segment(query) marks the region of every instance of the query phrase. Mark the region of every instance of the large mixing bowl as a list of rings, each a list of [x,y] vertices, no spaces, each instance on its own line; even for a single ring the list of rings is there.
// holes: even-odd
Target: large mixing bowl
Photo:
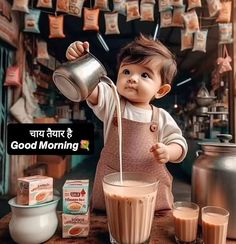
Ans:
[[[13,240],[18,243],[27,244],[37,244],[42,243],[46,241],[52,237],[56,230],[58,225],[58,220],[56,210],[57,205],[60,198],[56,196],[54,196],[53,200],[49,202],[31,206],[27,205],[20,205],[16,203],[16,198],[12,198],[8,202],[11,208],[12,216],[9,224],[9,228],[10,234]]]

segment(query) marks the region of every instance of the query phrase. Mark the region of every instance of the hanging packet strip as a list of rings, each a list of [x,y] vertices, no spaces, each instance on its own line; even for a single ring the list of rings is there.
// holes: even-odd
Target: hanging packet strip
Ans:
[[[83,30],[85,31],[89,30],[93,30],[98,32],[99,30],[99,24],[98,26],[99,18],[99,9],[90,9],[85,7],[84,10],[84,23]]]
[[[29,0],[24,0],[18,1],[20,0],[14,0],[13,3],[12,10],[18,11],[26,13],[29,13],[29,7],[28,9]]]
[[[152,4],[148,3],[144,3],[142,2],[140,6],[141,18],[140,20],[143,21],[154,21],[154,4],[150,3]]]
[[[210,17],[212,17],[217,15],[221,8],[221,4],[220,0],[206,0],[208,5],[208,9]]]
[[[6,75],[5,79],[4,86],[19,86],[23,85],[21,83],[20,70],[19,66],[10,66],[12,67],[8,67],[6,71]]]
[[[63,29],[64,21],[64,16],[62,15],[58,16],[48,15],[49,19],[49,29],[50,33],[49,38],[64,38],[65,36]]]
[[[38,0],[36,7],[37,5],[37,7],[46,8],[52,8],[53,7],[52,2],[52,0]]]
[[[171,5],[175,7],[181,7],[185,4],[183,4],[183,0],[170,0],[170,5]]]
[[[232,31],[233,28],[232,23],[220,23],[218,24],[219,30],[219,44],[228,44],[233,42]]]
[[[82,15],[82,11],[84,3],[84,0],[70,0],[69,3],[69,12],[67,12],[71,15],[73,15],[77,17],[81,17]]]
[[[113,34],[120,34],[119,28],[118,25],[118,13],[105,13],[104,15],[105,21],[105,25],[106,29],[105,33],[106,35]]]
[[[175,7],[173,11],[172,24],[171,26],[176,27],[183,27],[184,25],[183,15],[185,12],[185,5],[181,6],[183,7]]]
[[[116,12],[125,16],[127,15],[126,10],[126,0],[113,0],[113,12]]]
[[[95,0],[94,4],[94,8],[98,8],[103,11],[110,11],[108,3],[109,3],[108,0]]]
[[[188,6],[187,10],[190,10],[195,8],[202,7],[201,0],[188,0]]]
[[[181,30],[181,51],[188,49],[194,48],[193,47],[193,35],[192,33],[188,33],[184,30]]]
[[[208,30],[200,30],[202,31],[195,32],[194,35],[194,43],[192,51],[199,51],[206,52],[206,46],[207,38]]]
[[[185,23],[186,32],[189,33],[193,33],[199,31],[199,23],[197,14],[195,10],[190,10],[192,11],[189,11],[183,14],[184,23]]]
[[[30,8],[29,13],[25,14],[25,25],[24,32],[39,33],[40,33],[38,22],[39,22],[40,15],[41,11],[39,10],[35,10],[31,9]]]
[[[69,0],[57,0],[56,3],[56,11],[59,12],[63,12],[68,13],[69,11]]]
[[[42,59],[49,60],[49,56],[47,48],[47,42],[40,40],[38,40],[37,43],[37,59]]]
[[[171,27],[172,25],[172,10],[168,10],[160,12],[160,27],[162,28]]]
[[[141,18],[140,17],[139,6],[139,2],[135,0],[136,1],[128,1],[126,4],[127,11],[127,15],[126,22],[137,19]]]
[[[231,18],[232,2],[230,1],[226,1],[228,2],[221,2],[221,4],[222,8],[220,9],[219,14],[216,20],[216,22],[225,23],[229,23],[231,19]]]

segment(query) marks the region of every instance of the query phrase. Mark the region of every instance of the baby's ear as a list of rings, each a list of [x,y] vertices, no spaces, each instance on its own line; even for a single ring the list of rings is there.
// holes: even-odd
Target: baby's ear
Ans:
[[[168,93],[170,92],[171,88],[172,87],[168,84],[163,84],[165,85],[161,86],[157,93],[156,92],[155,98],[158,99],[164,96]]]

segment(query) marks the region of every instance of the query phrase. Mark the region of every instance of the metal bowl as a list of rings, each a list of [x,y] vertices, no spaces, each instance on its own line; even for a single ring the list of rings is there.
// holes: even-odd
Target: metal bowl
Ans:
[[[197,104],[202,107],[205,107],[211,105],[211,104],[216,97],[214,96],[209,96],[203,97],[197,96],[195,99]]]

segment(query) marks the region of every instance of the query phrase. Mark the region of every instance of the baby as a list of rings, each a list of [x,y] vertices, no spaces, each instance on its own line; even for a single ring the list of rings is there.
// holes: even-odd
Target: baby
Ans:
[[[172,177],[166,167],[166,162],[179,163],[185,158],[187,151],[187,144],[180,129],[168,112],[161,108],[154,107],[151,103],[154,99],[159,99],[166,95],[171,89],[171,82],[176,73],[176,63],[172,54],[162,43],[145,36],[141,35],[133,41],[122,48],[118,56],[118,75],[116,85],[121,101],[122,125],[123,130],[122,153],[123,171],[138,172],[145,172],[153,175],[160,180],[156,205],[156,210],[160,210],[171,209],[173,201],[172,188]],[[105,175],[119,171],[119,145],[116,116],[116,104],[112,89],[106,82],[100,82],[90,95],[86,99],[87,103],[93,110],[97,117],[103,122],[104,128],[104,146],[97,166],[92,197],[92,208],[105,210],[105,206],[102,185],[102,180]],[[77,41],[68,46],[66,56],[68,60],[73,60],[85,54],[89,49],[89,43]]]

